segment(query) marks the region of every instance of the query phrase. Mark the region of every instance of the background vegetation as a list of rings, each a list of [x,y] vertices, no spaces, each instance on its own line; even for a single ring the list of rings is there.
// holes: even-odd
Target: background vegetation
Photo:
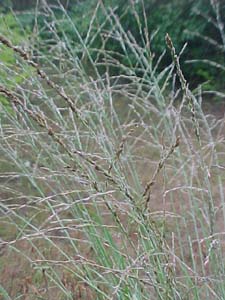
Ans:
[[[221,32],[225,19],[223,12],[225,6],[224,1],[217,1],[201,0],[195,1],[191,0],[185,1],[174,0],[168,1],[127,1],[116,0],[112,2],[109,0],[103,1],[101,5],[97,5],[98,0],[68,1],[46,1],[51,5],[53,10],[59,19],[63,18],[61,9],[57,8],[57,3],[63,5],[71,19],[76,24],[78,32],[82,38],[86,36],[88,32],[91,18],[95,14],[93,28],[102,24],[102,31],[109,31],[111,23],[105,19],[111,8],[115,11],[125,31],[130,32],[142,48],[144,42],[139,39],[140,30],[140,26],[146,22],[146,28],[150,34],[152,56],[158,57],[165,51],[165,33],[170,32],[174,45],[178,52],[180,51],[187,42],[189,51],[185,50],[182,55],[183,67],[183,71],[190,83],[195,89],[199,83],[205,83],[204,89],[216,89],[223,86],[220,80],[216,79],[224,76],[224,40]],[[32,9],[34,9],[36,4],[36,0],[12,1],[2,1],[2,11],[9,11],[10,7],[17,11],[23,11],[23,13],[16,15],[25,28],[33,28],[36,17]],[[99,32],[93,37],[88,45],[94,51],[90,51],[91,56],[95,56],[99,55],[98,50],[102,47],[104,42],[104,47],[118,53],[123,51],[113,38],[103,39]],[[72,43],[79,43],[79,38],[74,32],[69,21],[64,18],[56,29],[62,42],[65,42],[61,34],[62,26],[67,38]],[[43,27],[39,37],[45,40],[53,37],[46,23],[48,19],[44,17],[39,13],[38,20],[39,25]],[[170,62],[170,55],[168,51],[164,54],[161,62],[160,69],[164,69]],[[124,60],[129,63],[135,64],[135,58],[133,54],[128,52]],[[44,7],[45,1],[40,1],[40,6]],[[142,13],[144,4],[146,16]]]

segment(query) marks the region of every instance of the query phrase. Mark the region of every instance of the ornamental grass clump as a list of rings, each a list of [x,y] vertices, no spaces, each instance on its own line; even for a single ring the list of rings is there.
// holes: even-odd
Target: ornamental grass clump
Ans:
[[[171,64],[161,71],[160,66],[163,55],[157,59],[153,54],[150,46],[152,42],[146,24],[147,18],[143,7],[144,25],[139,19],[138,12],[134,11],[134,21],[138,26],[142,47],[131,33],[124,29],[115,9],[108,9],[100,1],[91,20],[87,36],[82,36],[73,20],[63,6],[57,7],[63,17],[59,18],[54,6],[44,5],[36,13],[36,34],[43,33],[43,27],[39,28],[38,15],[43,13],[52,39],[41,48],[35,49],[36,57],[32,56],[32,48],[28,51],[5,35],[0,35],[1,46],[13,52],[17,63],[25,72],[29,65],[29,76],[24,76],[24,80],[11,88],[0,79],[0,93],[10,104],[12,111],[1,105],[0,116],[0,191],[1,195],[0,210],[0,295],[5,299],[23,298],[28,299],[219,299],[225,298],[224,285],[224,171],[223,160],[225,151],[224,138],[224,119],[205,113],[203,93],[191,90],[182,71],[182,55],[175,49],[171,36],[167,34],[165,44],[171,54]],[[61,25],[66,23],[74,33],[74,42],[69,38]],[[8,79],[13,80],[19,70],[10,64]],[[106,46],[109,39],[114,41],[120,53],[109,50]],[[95,36],[102,39],[101,48],[96,49],[91,43]],[[100,24],[95,20],[100,9],[105,13],[105,21]]]

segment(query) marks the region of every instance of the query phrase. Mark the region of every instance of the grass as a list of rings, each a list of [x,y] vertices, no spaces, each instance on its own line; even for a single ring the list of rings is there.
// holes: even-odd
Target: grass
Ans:
[[[15,52],[18,64],[26,71],[28,65],[33,69],[32,77],[25,77],[23,84],[17,84],[15,91],[0,83],[0,92],[12,104],[13,112],[1,106],[0,140],[1,168],[0,239],[0,283],[0,299],[198,299],[221,299],[225,298],[224,283],[224,223],[225,217],[224,194],[224,118],[218,118],[203,111],[204,95],[190,91],[179,63],[179,56],[173,47],[172,40],[167,35],[167,43],[172,54],[170,66],[161,72],[157,71],[160,61],[155,61],[150,50],[146,32],[140,25],[141,38],[146,44],[142,47],[138,46],[131,34],[124,31],[116,14],[112,10],[107,13],[112,29],[106,33],[102,27],[89,29],[97,33],[102,32],[102,38],[114,38],[124,51],[121,55],[125,57],[132,51],[136,63],[123,64],[109,51],[98,49],[100,55],[94,58],[89,38],[82,38],[66,11],[61,7],[65,18],[80,41],[77,50],[61,29],[66,45],[62,53],[56,46],[50,56],[39,53],[40,63],[36,63],[28,53],[4,37],[0,37],[2,44]],[[46,6],[45,11],[54,22],[58,22],[50,6]],[[120,75],[109,75],[111,66],[120,68]],[[175,89],[175,71],[182,89]],[[86,59],[90,62],[91,75],[86,70]],[[61,39],[55,30],[55,43]],[[12,66],[10,76],[16,71]],[[106,72],[99,71],[101,66]]]

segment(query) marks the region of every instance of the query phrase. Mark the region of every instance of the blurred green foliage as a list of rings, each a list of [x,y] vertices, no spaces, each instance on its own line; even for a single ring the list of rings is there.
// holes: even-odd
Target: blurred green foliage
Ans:
[[[17,84],[21,84],[24,80],[26,78],[32,74],[31,67],[26,65],[22,65],[18,63],[17,58],[14,52],[10,49],[1,44],[0,45],[0,62],[2,66],[0,69],[0,82],[5,86],[13,90]],[[23,47],[28,45],[28,39],[30,31],[30,28],[25,29],[19,25],[18,21],[12,13],[0,14],[0,34],[6,37],[13,42],[14,45],[19,45]],[[0,95],[0,101],[9,111],[11,106],[9,105],[8,101],[4,96]]]
[[[102,1],[94,0],[47,0],[47,3],[55,5],[60,2],[65,8],[71,20],[65,17],[62,9],[53,8],[55,16],[58,21],[54,24],[54,28],[62,41],[71,46],[77,51],[77,55],[83,55],[80,38],[85,39],[88,32],[90,37],[86,41],[89,51],[94,58],[100,54],[96,51],[101,48],[103,44],[103,39],[101,35],[96,33],[97,29],[101,26],[105,32],[109,31],[113,24],[109,21],[105,21],[112,8],[120,20],[125,32],[131,32],[138,43],[143,46],[143,39],[145,23],[143,7],[144,6],[152,53],[155,57],[159,57],[166,48],[165,39],[166,32],[170,34],[177,52],[179,52],[187,41],[187,47],[181,58],[182,69],[187,79],[194,87],[203,82],[207,81],[209,85],[216,88],[221,82],[216,79],[225,75],[223,68],[215,68],[215,66],[202,63],[184,63],[189,60],[206,59],[215,62],[223,66],[225,65],[224,47],[221,35],[215,25],[217,17],[212,5],[215,1],[205,0],[122,0],[106,0]],[[43,41],[50,43],[55,39],[54,32],[49,29],[49,25],[51,22],[51,15],[38,15],[38,22],[41,29],[39,32],[39,38]],[[21,9],[35,7],[37,1],[29,0],[18,1],[12,0],[0,0],[0,4],[3,3],[5,8],[11,6],[15,9]],[[27,14],[23,12],[22,18],[18,15],[21,24],[26,28],[32,27],[34,20],[32,13]],[[104,46],[108,50],[118,52],[123,52],[122,46],[110,37]],[[135,64],[135,58],[132,52],[128,50],[122,62],[126,64]],[[225,0],[216,0],[220,5],[220,10],[221,22],[225,25]],[[168,50],[161,61],[160,68],[162,71],[171,61],[171,57]],[[219,45],[223,45],[220,49],[208,41],[212,39]],[[95,16],[90,33],[90,22],[94,14]],[[74,22],[77,32],[73,29],[72,23]]]
[[[140,35],[140,31],[144,36],[144,30],[145,24],[143,6],[145,7],[145,13],[147,20],[147,26],[151,41],[151,51],[158,58],[166,48],[165,39],[166,32],[170,34],[177,52],[181,51],[182,47],[187,43],[187,47],[181,58],[182,68],[187,79],[194,86],[205,81],[209,81],[207,86],[218,88],[221,83],[217,78],[225,75],[224,70],[216,68],[207,64],[199,63],[186,64],[185,61],[189,60],[204,59],[217,62],[223,66],[225,65],[224,45],[222,43],[222,36],[215,24],[216,24],[217,17],[210,0],[188,0],[184,1],[178,0],[135,0],[124,1],[122,0],[104,0],[104,9],[100,6],[97,12],[95,22],[93,27],[97,28],[103,24],[110,7],[115,9],[115,13],[119,18],[125,32],[131,32],[135,39],[143,46],[143,40]],[[81,1],[70,1],[70,6],[69,14],[83,37],[87,34],[91,19],[95,11],[98,1],[96,0],[85,0]],[[110,38],[105,45],[106,49],[118,52],[122,51],[119,44]],[[217,0],[220,5],[219,9],[222,23],[225,24],[225,1]],[[64,24],[63,29],[72,40],[76,40],[74,33],[69,24]],[[102,44],[101,36],[97,34],[90,47],[99,49]],[[167,51],[161,63],[161,70],[171,62],[171,57],[169,51]],[[128,57],[122,63],[131,62],[135,63],[135,59],[132,53],[127,52]],[[104,30],[110,30],[112,23],[106,22],[104,26]],[[222,46],[220,49],[208,41],[212,38],[217,44]]]

